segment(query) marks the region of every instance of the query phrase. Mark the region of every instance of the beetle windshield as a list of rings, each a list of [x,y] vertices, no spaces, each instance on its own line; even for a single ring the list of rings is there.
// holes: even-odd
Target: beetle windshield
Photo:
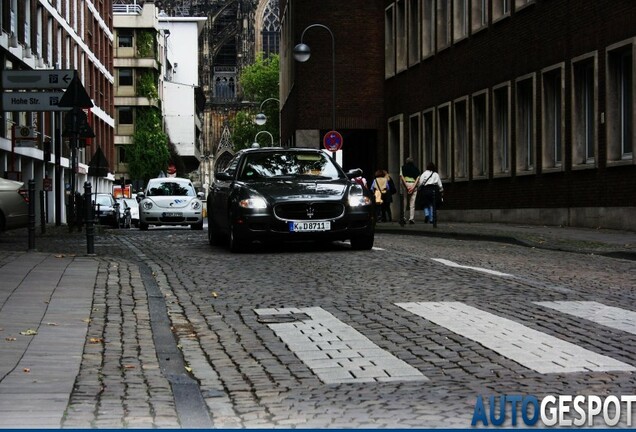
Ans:
[[[148,185],[147,196],[196,196],[195,190],[191,183],[168,181],[167,179],[166,181],[151,183]]]
[[[259,180],[271,178],[293,178],[310,179],[331,180],[340,178],[341,174],[330,158],[325,154],[321,152],[283,152],[273,151],[271,152],[259,152],[247,155],[246,159],[239,177],[240,180]]]

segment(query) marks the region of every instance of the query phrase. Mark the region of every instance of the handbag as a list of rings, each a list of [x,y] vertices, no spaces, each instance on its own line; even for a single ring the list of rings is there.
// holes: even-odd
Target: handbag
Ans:
[[[382,199],[382,194],[380,190],[376,188],[374,193],[375,195],[375,203],[378,204],[382,204],[383,200]]]

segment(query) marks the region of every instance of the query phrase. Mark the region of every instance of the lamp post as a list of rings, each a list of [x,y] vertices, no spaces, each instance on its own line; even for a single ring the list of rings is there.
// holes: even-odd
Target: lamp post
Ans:
[[[275,98],[267,98],[261,102],[259,109],[259,113],[256,115],[255,119],[255,123],[260,126],[264,125],[265,124],[267,120],[267,116],[262,112],[263,106],[266,102],[271,101],[275,101],[280,103],[279,99]]]
[[[263,133],[264,133],[270,136],[271,141],[271,145],[273,148],[274,144],[274,140],[273,136],[270,132],[263,130],[264,131],[260,131],[255,135],[254,142],[252,145],[253,148],[257,148],[261,146],[260,145],[257,140],[258,136]]]
[[[332,43],[332,127],[331,131],[335,131],[336,121],[335,122],[336,113],[336,87],[335,80],[336,82],[335,65],[335,39],[332,31],[326,25],[320,24],[311,24],[304,29],[301,35],[300,43],[295,46],[293,50],[293,54],[295,61],[304,62],[308,61],[311,55],[311,50],[309,46],[303,43],[304,33],[311,28],[318,27],[322,28],[328,31],[331,37]],[[333,153],[333,157],[335,160],[335,150]]]

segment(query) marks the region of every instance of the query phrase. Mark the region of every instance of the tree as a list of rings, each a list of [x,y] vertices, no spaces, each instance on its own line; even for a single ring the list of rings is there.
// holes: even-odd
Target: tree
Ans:
[[[139,108],[136,113],[137,114],[135,131],[133,135],[133,142],[127,155],[129,170],[131,177],[135,179],[142,179],[145,183],[151,178],[157,177],[160,171],[166,171],[170,156],[168,142],[168,136],[162,131],[162,122],[161,113],[156,108]]]
[[[260,110],[260,103],[269,98],[279,99],[279,56],[275,54],[265,58],[261,53],[257,55],[255,63],[243,69],[240,79],[240,83],[245,99],[253,101],[255,106],[249,109],[241,110],[230,122],[230,127],[232,138],[236,148],[243,148],[248,147],[253,143],[255,135],[262,130],[270,132],[274,139],[274,144],[278,145],[279,139],[279,103],[274,100],[266,102],[262,107],[262,111],[267,117],[267,123],[262,126],[257,126],[254,122],[254,117]],[[258,141],[263,145],[271,145],[271,138],[266,134],[261,134]]]

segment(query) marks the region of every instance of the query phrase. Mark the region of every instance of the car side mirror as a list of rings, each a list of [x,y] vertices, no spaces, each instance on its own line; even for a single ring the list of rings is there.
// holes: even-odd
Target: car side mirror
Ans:
[[[233,179],[233,175],[226,172],[217,172],[216,174],[215,172],[215,177],[217,180],[226,181],[232,181]]]
[[[361,177],[363,174],[363,170],[359,168],[355,168],[357,169],[352,169],[347,172],[346,175],[349,180],[353,179],[357,177]]]
[[[203,200],[205,198],[205,194],[202,192],[197,192],[197,197],[201,200]]]
[[[136,201],[139,203],[144,197],[145,199],[145,194],[142,192],[138,192],[136,196]]]

